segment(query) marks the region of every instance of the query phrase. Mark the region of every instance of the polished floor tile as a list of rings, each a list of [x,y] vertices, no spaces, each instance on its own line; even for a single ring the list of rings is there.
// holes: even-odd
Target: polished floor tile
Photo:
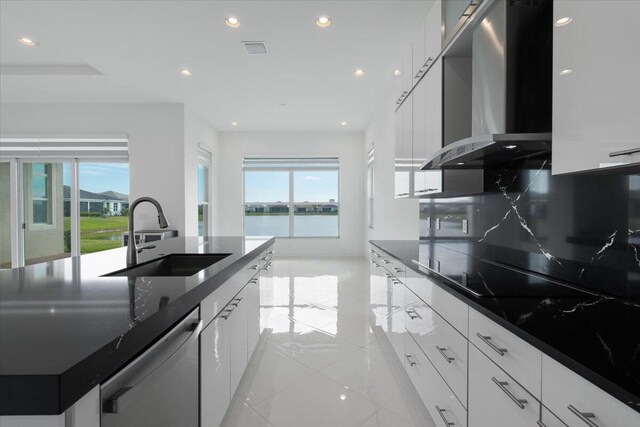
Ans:
[[[273,427],[270,423],[260,415],[251,407],[247,404],[234,402],[230,407],[220,427]]]
[[[378,405],[383,405],[387,403],[400,392],[392,373],[388,365],[384,355],[379,352],[365,349],[360,349],[354,353],[324,368],[321,372],[331,379],[366,397]]]
[[[294,259],[276,259],[273,263],[273,277],[260,281],[260,313],[261,335],[260,342],[243,377],[224,422],[224,427],[316,427],[384,427],[414,427],[433,426],[432,420],[423,418],[426,410],[416,397],[412,386],[398,380],[399,367],[393,364],[394,352],[378,342],[374,329],[376,321],[370,306],[369,270],[367,260],[354,258]]]
[[[376,410],[375,406],[368,400],[344,387],[317,373],[256,406],[256,410],[273,425],[279,427],[297,427],[358,426],[373,415]]]
[[[252,359],[236,391],[236,395],[243,398],[247,403],[251,404],[260,402],[274,395],[301,380],[313,374],[314,371],[302,364],[273,349],[268,344],[258,357]]]
[[[417,427],[415,424],[411,423],[405,419],[400,417],[386,409],[382,408],[377,412],[370,418],[361,425],[361,427]]]

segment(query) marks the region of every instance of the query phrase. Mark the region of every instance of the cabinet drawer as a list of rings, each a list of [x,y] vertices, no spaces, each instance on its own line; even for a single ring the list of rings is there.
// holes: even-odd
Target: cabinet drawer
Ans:
[[[471,308],[469,321],[470,329],[470,341],[474,344],[492,360],[527,389],[534,396],[539,400],[541,395],[540,389],[541,375],[541,352],[513,334]]]
[[[475,347],[470,344],[469,349],[469,415],[470,427],[494,427],[498,426],[521,427],[536,426],[540,416],[540,403],[518,383]]]
[[[432,282],[428,277],[409,269],[405,281],[406,287],[430,306],[464,336],[468,336],[468,306],[462,301]]]
[[[405,320],[406,327],[421,349],[428,357],[443,378],[465,407],[467,400],[467,365],[468,341],[445,320],[428,306],[424,303],[421,305],[408,307],[404,310],[407,316]]]
[[[245,285],[259,272],[260,266],[259,256],[248,263],[239,271],[225,282],[217,289],[203,300],[200,307],[201,318],[205,326],[209,324],[214,318]]]
[[[542,406],[541,411],[541,416],[540,420],[538,424],[539,427],[566,427],[568,426],[564,423],[550,411],[546,407]]]
[[[572,371],[547,356],[543,354],[542,363],[542,402],[548,408],[570,427],[587,427],[594,424],[600,427],[631,427],[640,425],[640,414]]]
[[[465,427],[467,424],[467,414],[466,410],[427,358],[422,352],[416,342],[409,336],[406,341],[406,358],[405,369],[431,416],[437,427]]]
[[[393,348],[401,362],[404,366],[405,360],[406,344],[408,332],[405,328],[404,312],[400,309],[387,317],[387,324],[383,328],[387,334],[387,336]]]

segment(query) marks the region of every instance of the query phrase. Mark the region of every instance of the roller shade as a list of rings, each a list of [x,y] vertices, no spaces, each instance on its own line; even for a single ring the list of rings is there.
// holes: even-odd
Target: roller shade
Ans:
[[[243,166],[244,170],[330,170],[339,170],[339,159],[335,157],[303,158],[266,158],[243,158]]]
[[[13,158],[28,159],[55,159],[59,158],[64,159],[76,158],[81,159],[95,159],[128,160],[128,136],[124,135],[69,135],[47,136],[3,135],[0,139],[0,159],[8,160]]]

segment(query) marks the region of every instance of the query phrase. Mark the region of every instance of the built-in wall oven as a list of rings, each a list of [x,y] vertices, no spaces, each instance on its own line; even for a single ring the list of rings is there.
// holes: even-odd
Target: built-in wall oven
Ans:
[[[101,386],[101,427],[176,427],[197,427],[199,423],[199,350],[198,345],[199,335],[202,329],[202,322],[199,318],[199,310],[196,309],[142,354]]]

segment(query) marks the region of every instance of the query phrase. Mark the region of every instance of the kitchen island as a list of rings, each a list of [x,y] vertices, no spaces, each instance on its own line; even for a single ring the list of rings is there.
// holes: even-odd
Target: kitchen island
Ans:
[[[154,242],[155,247],[142,251],[139,264],[173,254],[225,254],[219,261],[190,276],[152,277],[104,276],[126,268],[126,248],[122,248],[48,262],[0,272],[0,418],[2,424],[14,416],[48,416],[56,420],[84,396],[113,375],[199,306],[208,296],[226,292],[225,285],[233,276],[247,269],[248,263],[255,274],[266,265],[265,259],[257,260],[274,242],[274,238],[230,237],[180,237]],[[202,308],[201,313],[215,314]]]

